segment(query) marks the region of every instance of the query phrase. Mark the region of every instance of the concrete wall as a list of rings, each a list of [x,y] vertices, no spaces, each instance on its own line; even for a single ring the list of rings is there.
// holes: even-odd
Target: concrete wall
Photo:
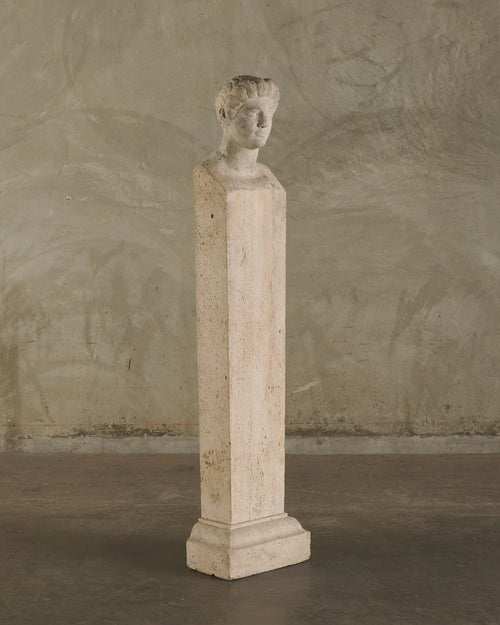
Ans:
[[[195,435],[197,431],[193,236],[191,171],[217,144],[220,135],[212,106],[215,91],[228,78],[241,72],[274,77],[283,95],[271,138],[261,155],[288,191],[288,295],[287,406],[288,432],[295,435],[498,434],[500,414],[500,228],[499,199],[500,105],[499,6],[497,1],[357,0],[341,3],[323,0],[192,0],[50,0],[0,3],[0,435],[6,448],[17,448],[29,437],[78,437],[85,435]]]

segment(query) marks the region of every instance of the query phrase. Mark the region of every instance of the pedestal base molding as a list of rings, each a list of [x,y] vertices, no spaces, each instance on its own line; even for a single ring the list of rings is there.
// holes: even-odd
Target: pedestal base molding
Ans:
[[[310,559],[310,532],[306,531],[296,519],[283,514],[254,521],[231,525],[203,519],[196,523],[187,542],[187,564],[192,569],[227,580],[236,579],[295,564]]]

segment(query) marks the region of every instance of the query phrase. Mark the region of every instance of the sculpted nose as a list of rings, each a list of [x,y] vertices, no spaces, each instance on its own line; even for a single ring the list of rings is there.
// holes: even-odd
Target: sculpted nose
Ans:
[[[269,123],[269,117],[265,113],[261,111],[259,114],[258,125],[258,127],[263,128],[267,127]]]

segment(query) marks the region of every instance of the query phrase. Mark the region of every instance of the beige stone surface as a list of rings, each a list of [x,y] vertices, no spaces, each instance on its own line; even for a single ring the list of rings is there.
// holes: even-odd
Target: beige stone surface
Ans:
[[[197,295],[198,376],[202,502],[202,516],[227,523],[237,523],[283,512],[284,482],[285,387],[285,279],[286,203],[284,190],[270,172],[265,178],[236,189],[234,183],[225,187],[201,165],[194,173]]]
[[[201,518],[187,543],[187,560],[189,567],[227,579],[233,579],[296,563],[308,558],[310,553],[310,537],[295,519],[281,518],[284,512],[285,412],[285,370],[286,198],[284,190],[271,172],[251,182],[226,183],[216,180],[205,164],[197,167],[194,173],[195,202],[196,270],[201,489]],[[266,520],[278,516],[274,521]]]
[[[191,568],[226,579],[234,579],[297,563],[310,558],[310,535],[298,521],[284,514],[285,445],[286,196],[285,191],[271,171],[257,161],[259,150],[268,140],[280,92],[272,79],[237,76],[221,87],[216,97],[215,108],[222,131],[222,139],[216,151],[193,171],[196,278],[198,376],[200,439],[201,518],[195,525],[187,542],[187,563]]]
[[[356,0],[346,3],[323,0],[252,1],[66,0],[0,3],[0,321],[0,434],[6,447],[15,449],[39,436],[78,446],[82,434],[110,437],[198,434],[197,417],[192,172],[218,142],[210,101],[223,80],[244,71],[274,77],[283,94],[270,140],[261,153],[288,193],[287,374],[286,412],[288,433],[328,436],[496,434],[499,430],[500,363],[499,224],[498,211],[500,158],[499,17],[497,0],[423,3],[419,0]]]
[[[194,526],[187,544],[187,563],[190,568],[228,580],[241,578],[302,562],[310,558],[310,532],[304,530],[297,520],[285,514],[252,522],[232,525],[212,522],[202,519]]]

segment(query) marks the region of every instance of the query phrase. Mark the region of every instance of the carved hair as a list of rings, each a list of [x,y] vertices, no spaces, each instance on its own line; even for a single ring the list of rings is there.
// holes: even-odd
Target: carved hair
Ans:
[[[280,96],[279,88],[273,80],[269,78],[262,78],[251,76],[242,75],[233,78],[224,84],[219,90],[215,99],[215,106],[217,117],[219,124],[223,127],[232,121],[236,115],[238,111],[245,103],[249,99],[257,97],[262,98],[268,98],[277,104],[279,100]]]

